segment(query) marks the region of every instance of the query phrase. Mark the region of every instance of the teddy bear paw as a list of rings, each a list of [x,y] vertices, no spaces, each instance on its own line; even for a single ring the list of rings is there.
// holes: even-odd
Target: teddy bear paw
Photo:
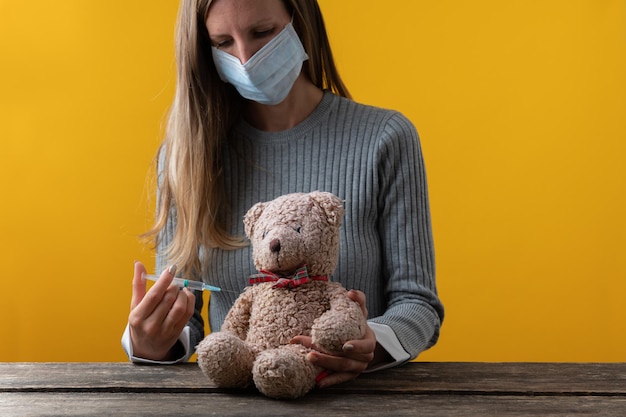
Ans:
[[[287,345],[264,351],[259,354],[253,366],[253,379],[256,386],[263,394],[269,397],[279,399],[293,399],[303,396],[315,386],[315,377],[321,370],[306,359],[306,354],[311,351],[299,345]]]
[[[314,324],[311,331],[312,341],[317,347],[329,353],[334,353],[341,352],[344,343],[350,340],[357,340],[362,338],[365,334],[366,324],[365,320],[360,317],[352,320],[342,320],[342,317],[329,314],[319,318]]]
[[[244,341],[229,333],[221,332],[216,332],[208,335],[198,346],[196,350],[198,363],[201,369],[206,376],[219,387],[230,388],[241,388],[246,386],[251,382],[252,376],[252,366],[255,355],[253,349]]]

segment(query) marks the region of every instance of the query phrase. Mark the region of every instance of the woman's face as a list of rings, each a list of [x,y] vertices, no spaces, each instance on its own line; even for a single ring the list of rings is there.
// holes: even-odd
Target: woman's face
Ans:
[[[206,25],[212,45],[236,57],[244,64],[260,49],[282,30],[290,22],[291,17],[288,13],[282,0],[213,0],[209,10]]]

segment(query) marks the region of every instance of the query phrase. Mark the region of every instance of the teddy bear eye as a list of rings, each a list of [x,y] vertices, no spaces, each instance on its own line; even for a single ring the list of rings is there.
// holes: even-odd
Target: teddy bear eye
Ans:
[[[301,226],[297,226],[293,228],[297,233],[301,233]]]
[[[267,237],[268,232],[266,231],[265,230],[262,234],[262,239],[265,239],[266,235]]]

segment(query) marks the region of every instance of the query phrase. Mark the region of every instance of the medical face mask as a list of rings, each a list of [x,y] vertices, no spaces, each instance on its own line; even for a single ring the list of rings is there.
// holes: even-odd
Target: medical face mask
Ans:
[[[263,104],[272,105],[278,104],[286,98],[301,70],[303,63],[308,57],[293,26],[290,22],[284,29],[251,57],[245,64],[241,64],[239,59],[212,46],[212,55],[218,73],[222,81],[232,84],[244,98]]]

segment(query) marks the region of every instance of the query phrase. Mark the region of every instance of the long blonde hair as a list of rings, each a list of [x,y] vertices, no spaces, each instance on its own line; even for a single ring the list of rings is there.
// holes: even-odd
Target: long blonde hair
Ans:
[[[212,60],[211,46],[205,23],[212,0],[182,0],[179,7],[176,35],[177,86],[166,129],[164,142],[161,149],[159,188],[156,219],[153,226],[144,236],[158,246],[171,215],[176,222],[174,234],[166,249],[167,262],[175,263],[189,275],[200,271],[199,250],[201,246],[235,249],[248,245],[243,236],[232,236],[224,216],[226,196],[223,179],[222,148],[226,142],[228,133],[242,109],[243,100],[232,86],[220,80]],[[336,69],[321,12],[316,0],[283,0],[287,9],[293,15],[294,25],[310,58],[303,67],[305,74],[318,88],[329,89],[340,96],[351,97]]]

